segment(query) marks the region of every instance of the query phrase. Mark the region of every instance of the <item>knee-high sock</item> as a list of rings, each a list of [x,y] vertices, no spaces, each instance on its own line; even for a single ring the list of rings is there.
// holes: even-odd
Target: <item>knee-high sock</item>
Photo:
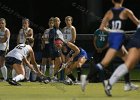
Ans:
[[[17,75],[15,69],[12,69],[12,78],[13,78]]]
[[[7,80],[7,67],[4,65],[5,66],[1,67],[2,77],[3,75],[4,80]]]
[[[131,82],[130,79],[130,73],[126,73],[124,76],[124,79],[125,83],[130,83]]]
[[[41,71],[44,75],[46,72],[46,65],[41,65]]]
[[[49,72],[49,76],[52,77],[54,76],[54,65],[50,65]]]
[[[98,63],[98,65],[97,63],[95,67],[96,71],[95,73],[99,73],[100,82],[101,80],[102,82],[105,78],[105,73],[103,65],[100,63]]]
[[[109,80],[110,84],[111,85],[112,85],[117,82],[120,78],[121,77],[127,73],[128,73],[128,69],[126,65],[124,64],[122,64],[119,66],[118,67],[114,72],[110,78]]]
[[[82,68],[77,68],[77,73],[78,75],[77,80],[80,81],[80,79],[82,72]]]
[[[13,78],[13,80],[15,80],[17,82],[24,79],[25,78],[24,75],[20,74]]]
[[[31,69],[27,66],[25,66],[25,73],[26,71],[25,76],[28,81],[30,78]]]

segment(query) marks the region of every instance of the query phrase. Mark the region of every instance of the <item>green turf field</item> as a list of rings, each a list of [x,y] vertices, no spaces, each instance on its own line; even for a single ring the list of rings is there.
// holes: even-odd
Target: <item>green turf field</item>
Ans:
[[[118,83],[114,86],[112,91],[113,97],[107,97],[104,92],[103,89],[103,87],[101,83],[92,83],[88,84],[88,85],[85,92],[82,92],[80,86],[81,85],[65,85],[62,83],[53,83],[45,84],[37,82],[21,82],[22,86],[12,86],[5,82],[0,82],[0,100],[108,100],[106,99],[115,100],[139,100],[140,98],[140,90],[134,91],[124,92],[123,89],[123,83]],[[140,85],[140,83],[135,83],[139,85]]]

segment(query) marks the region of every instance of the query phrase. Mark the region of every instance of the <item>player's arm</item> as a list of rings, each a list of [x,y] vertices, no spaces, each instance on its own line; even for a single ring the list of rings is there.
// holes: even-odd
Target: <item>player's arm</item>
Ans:
[[[10,39],[10,32],[11,31],[7,30],[6,29],[4,37],[0,37],[0,41],[1,43],[5,43],[6,42],[9,37]]]
[[[112,13],[110,9],[105,15],[103,19],[99,28],[99,29],[103,31],[107,31],[108,33],[107,25],[108,27],[108,23],[110,19],[110,16],[113,16],[111,15]]]
[[[42,76],[40,75],[44,75],[39,69],[37,66],[37,64],[35,60],[34,52],[31,47],[30,52],[31,63],[34,67],[34,68],[38,74],[38,75]]]
[[[36,73],[36,71],[34,69],[33,65],[31,65],[27,59],[27,58],[24,57],[23,59],[23,63],[24,61],[25,63],[32,71]]]
[[[70,48],[75,52],[71,55],[73,56],[69,59],[72,60],[73,60],[73,58],[77,56],[80,52],[80,49],[74,44],[70,42],[67,43],[67,44],[69,48]]]
[[[31,29],[27,32],[29,33],[25,33],[26,38],[29,37],[33,38],[33,29]]]
[[[136,17],[132,11],[128,9],[126,9],[126,13],[127,13],[129,19],[131,19],[137,26],[138,24],[139,26],[140,22]]]
[[[61,58],[63,63],[67,62],[66,61],[66,58],[64,54],[61,52]]]
[[[71,29],[72,33],[72,40],[70,42],[74,43],[76,39],[76,31],[75,27],[72,27],[72,31]]]

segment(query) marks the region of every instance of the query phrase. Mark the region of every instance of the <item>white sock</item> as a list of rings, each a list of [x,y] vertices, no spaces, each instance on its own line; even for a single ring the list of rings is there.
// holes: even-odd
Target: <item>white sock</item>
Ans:
[[[25,66],[25,76],[28,81],[30,78],[31,69],[27,66]]]
[[[13,78],[13,80],[15,80],[17,82],[24,79],[25,78],[24,75],[20,74]]]
[[[46,65],[41,65],[41,71],[44,75],[46,72]]]
[[[124,64],[122,64],[119,66],[118,67],[114,72],[110,78],[109,80],[110,84],[111,85],[112,85],[117,82],[120,78],[121,77],[127,73],[128,73],[128,69],[126,65]]]
[[[50,65],[49,72],[49,76],[52,77],[54,76],[54,65]]]
[[[17,75],[15,69],[12,69],[12,78],[13,78]]]
[[[4,65],[5,66],[1,67],[2,77],[3,75],[4,80],[7,80],[7,67]]]

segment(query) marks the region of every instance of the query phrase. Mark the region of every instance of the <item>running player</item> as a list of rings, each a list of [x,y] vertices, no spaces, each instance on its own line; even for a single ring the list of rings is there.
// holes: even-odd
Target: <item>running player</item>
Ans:
[[[40,76],[45,74],[41,73],[37,66],[37,64],[35,60],[34,52],[32,48],[34,41],[34,39],[32,38],[26,38],[26,40],[25,44],[20,44],[18,45],[12,50],[7,54],[5,60],[6,58],[6,64],[7,64],[13,67],[14,71],[15,70],[17,74],[14,78],[13,76],[13,79],[8,81],[10,83],[8,84],[15,85],[21,85],[17,82],[23,80],[25,77],[25,72],[24,67],[22,62],[26,63],[30,69],[39,75]],[[31,65],[30,63],[27,59],[27,56],[30,56],[31,60]]]
[[[64,55],[64,51],[66,55],[67,53],[67,55],[70,54],[69,58],[68,58],[66,62],[65,60],[62,62],[67,63],[71,64],[65,68],[65,73],[74,83],[76,80],[74,76],[73,77],[72,71],[76,68],[81,68],[84,63],[86,62],[87,58],[87,54],[85,50],[76,46],[76,45],[70,42],[64,42],[62,38],[59,38],[55,40],[55,46],[61,50],[62,50],[62,51]],[[71,51],[71,55],[70,53]]]
[[[103,81],[104,77],[104,68],[106,68],[113,58],[117,55],[118,51],[120,51],[118,56],[122,58],[124,61],[125,59],[124,55],[122,51],[123,50],[120,50],[122,46],[124,39],[125,41],[125,36],[124,32],[126,20],[129,18],[130,19],[137,25],[139,24],[139,20],[135,17],[132,11],[124,7],[122,7],[123,1],[125,0],[112,0],[112,2],[114,5],[115,6],[108,11],[107,12],[104,17],[101,24],[99,29],[104,31],[108,31],[109,33],[109,48],[105,56],[101,62],[96,65],[96,69],[101,72],[100,76],[101,75]],[[107,24],[109,24],[110,30],[106,28]],[[135,89],[137,89],[137,87],[132,84],[131,85],[130,83],[131,87],[136,87]]]
[[[90,61],[90,68],[89,73],[86,79],[86,82],[83,78],[82,81],[83,81],[81,85],[82,89],[83,92],[85,89],[85,87],[88,81],[91,81],[89,80],[93,79],[92,81],[98,82],[96,81],[102,81],[102,77],[99,76],[103,76],[99,74],[101,73],[97,73],[96,70],[95,66],[96,66],[95,64],[99,63],[102,59],[102,57],[104,57],[108,49],[108,32],[104,32],[98,29],[94,32],[94,42],[93,42],[95,47],[97,51],[95,51],[93,57]],[[129,75],[129,73],[127,73],[124,78],[125,82],[126,86],[125,84],[124,90],[127,91],[131,90],[139,88],[138,87],[138,86],[131,83]],[[106,75],[105,73],[105,80],[108,76],[108,74],[111,74],[110,69],[106,69],[105,71]],[[124,46],[122,46],[122,51],[126,53],[126,54],[128,53]],[[83,77],[85,77],[84,74]],[[111,66],[110,64],[109,66]]]
[[[51,68],[53,67],[50,67],[54,65],[54,63],[50,58],[49,44],[49,32],[52,28],[53,30],[54,23],[54,19],[52,16],[49,20],[48,24],[49,26],[49,28],[45,30],[44,35],[43,33],[42,40],[43,52],[42,56],[43,54],[41,69],[41,70],[45,75],[46,70],[46,66],[47,60],[48,59],[50,71],[49,70],[50,74],[50,78],[52,76],[51,73],[52,75]]]
[[[112,75],[109,80],[106,80],[102,83],[104,83],[105,92],[107,96],[112,96],[111,92],[110,92],[112,87],[120,78],[121,77],[127,73],[134,68],[137,63],[139,63],[140,57],[140,43],[139,45],[140,41],[140,25],[139,25],[137,30],[133,37],[129,40],[128,46],[127,46],[129,50],[128,53],[127,58],[123,64],[119,65],[117,69],[116,69]]]
[[[6,28],[6,20],[4,18],[0,18],[0,66],[1,70],[4,80],[7,80],[7,69],[5,65],[5,55],[6,53],[9,49],[9,44],[10,36],[10,32],[8,28]]]

